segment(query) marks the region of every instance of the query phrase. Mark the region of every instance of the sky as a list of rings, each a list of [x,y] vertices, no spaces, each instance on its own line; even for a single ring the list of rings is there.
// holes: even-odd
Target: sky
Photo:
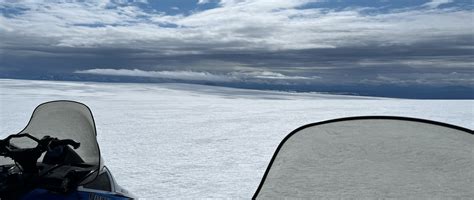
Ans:
[[[474,98],[474,43],[473,4],[470,0],[281,0],[140,0],[22,1],[0,0],[0,78],[115,81],[122,82],[171,82],[198,83],[246,88],[349,93],[367,95],[418,98]]]

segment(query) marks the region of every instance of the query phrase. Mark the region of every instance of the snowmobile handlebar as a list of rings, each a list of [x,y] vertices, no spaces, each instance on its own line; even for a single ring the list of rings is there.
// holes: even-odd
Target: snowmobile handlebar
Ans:
[[[76,149],[80,146],[80,143],[73,141],[75,140],[67,139],[62,140],[48,136],[44,136],[43,138],[39,139],[27,133],[23,133],[19,134],[11,135],[4,139],[0,141],[0,156],[10,157],[22,167],[24,171],[31,172],[37,172],[36,163],[37,161],[42,154],[42,153],[60,146],[65,146],[69,145]],[[13,145],[9,142],[13,138],[22,138],[25,137],[30,138],[38,143],[37,147],[29,148],[21,148]]]
[[[0,156],[8,157],[15,161],[17,170],[4,170],[4,167],[0,172],[0,199],[18,199],[25,191],[29,191],[45,181],[52,181],[45,185],[61,191],[67,191],[72,185],[71,178],[74,174],[74,172],[63,180],[67,182],[59,182],[59,186],[56,185],[56,180],[54,176],[48,178],[42,179],[42,175],[50,175],[51,171],[40,171],[44,168],[38,166],[38,160],[44,152],[54,152],[58,150],[69,149],[68,144],[76,150],[81,144],[71,139],[59,139],[48,136],[45,136],[39,139],[27,133],[10,135],[4,139],[0,139]],[[36,142],[38,144],[33,147],[22,147],[24,141],[10,141],[15,138],[28,138]],[[49,172],[46,174],[41,174],[45,172]],[[12,166],[6,165],[8,168]],[[61,166],[61,163],[56,164]]]
[[[13,138],[21,138],[26,137],[31,139],[37,142],[38,144],[36,147],[27,149],[35,149],[43,151],[49,150],[59,146],[65,146],[69,145],[76,149],[80,147],[80,143],[73,141],[75,140],[69,139],[62,139],[62,140],[48,136],[44,136],[41,140],[27,133],[23,133],[19,134],[10,135],[6,138],[0,141],[0,155],[8,156],[4,154],[8,154],[9,152],[13,152],[16,150],[24,150],[24,148],[16,148],[12,149],[12,144],[11,146],[10,140]]]
[[[58,146],[65,146],[69,145],[76,149],[80,147],[80,143],[73,141],[75,140],[69,139],[65,139],[61,140],[54,138],[47,138],[51,140],[47,140],[48,142],[48,144],[46,146],[48,150],[53,149]],[[45,136],[48,137],[50,136]]]

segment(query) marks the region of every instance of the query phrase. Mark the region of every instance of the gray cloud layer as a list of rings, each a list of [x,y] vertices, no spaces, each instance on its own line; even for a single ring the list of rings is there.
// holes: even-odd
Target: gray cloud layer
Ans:
[[[4,2],[0,5],[5,15],[0,16],[1,58],[0,73],[43,73],[54,72],[155,77],[189,80],[204,79],[211,81],[261,80],[270,82],[283,79],[289,83],[328,84],[401,84],[456,85],[474,87],[473,50],[472,10],[453,7],[443,8],[439,6],[451,1],[437,0],[415,7],[381,12],[376,8],[355,7],[343,9],[311,8],[301,8],[311,0],[287,0],[283,1],[257,0],[221,0],[217,8],[193,13],[189,15],[171,15],[142,9],[135,4],[119,4],[103,0],[78,3],[44,3],[36,1],[15,3]],[[198,1],[203,5],[210,1]],[[261,76],[261,73],[274,76]]]

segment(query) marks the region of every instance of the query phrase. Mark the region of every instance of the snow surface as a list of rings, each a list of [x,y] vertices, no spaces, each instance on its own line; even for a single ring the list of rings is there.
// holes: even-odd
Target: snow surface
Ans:
[[[140,198],[250,198],[256,189],[276,147],[289,132],[304,124],[342,117],[366,115],[391,115],[424,118],[458,125],[474,129],[474,100],[411,100],[363,97],[310,93],[292,93],[236,89],[207,86],[180,84],[138,84],[38,81],[0,79],[0,137],[19,132],[27,123],[34,108],[45,101],[65,99],[83,102],[91,108],[97,125],[98,139],[103,158],[119,183]]]

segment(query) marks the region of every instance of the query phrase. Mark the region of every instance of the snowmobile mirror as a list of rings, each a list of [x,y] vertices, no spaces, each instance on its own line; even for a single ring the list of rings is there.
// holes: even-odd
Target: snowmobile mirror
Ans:
[[[469,198],[474,196],[472,185],[474,178],[474,134],[472,130],[452,125],[419,119],[396,117],[355,117],[328,121],[306,125],[297,129],[288,135],[281,143],[277,149],[253,198],[258,199],[281,199],[292,198],[303,199],[326,198],[339,198],[373,199],[386,198],[409,199],[454,198]]]

